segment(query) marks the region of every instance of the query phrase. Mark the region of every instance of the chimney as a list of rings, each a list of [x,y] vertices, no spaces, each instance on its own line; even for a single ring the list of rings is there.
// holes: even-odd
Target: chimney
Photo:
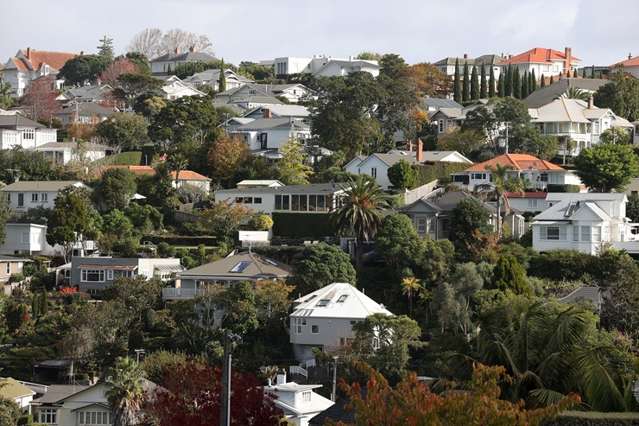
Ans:
[[[423,148],[423,143],[420,138],[417,139],[416,152],[416,160],[418,163],[422,163],[424,159]]]
[[[272,118],[272,113],[270,109],[268,108],[262,108],[263,118],[268,119]]]
[[[564,68],[568,73],[572,67],[572,50],[570,47],[566,47],[565,50],[565,59]]]
[[[176,54],[180,53],[179,52],[179,47],[175,47],[174,52]]]
[[[589,98],[588,103],[588,109],[593,109],[594,107],[594,96],[591,95]]]
[[[628,55],[628,60],[632,59],[632,55],[630,52]]]
[[[29,61],[30,60],[31,52],[31,50],[29,46],[26,50],[26,57]]]
[[[468,59],[468,54],[466,53],[464,53],[463,56],[464,59]]]
[[[546,60],[549,61],[551,60],[551,49],[546,49]]]
[[[286,384],[287,377],[286,376],[286,372],[284,369],[280,369],[277,374],[276,379],[276,385],[282,385]]]
[[[190,46],[189,50],[190,52],[194,52],[195,50],[195,46]]]

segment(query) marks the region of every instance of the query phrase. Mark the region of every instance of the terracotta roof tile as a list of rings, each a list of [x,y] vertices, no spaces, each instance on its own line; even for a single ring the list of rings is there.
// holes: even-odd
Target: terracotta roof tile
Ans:
[[[31,49],[25,49],[20,51],[16,57],[11,58],[11,59],[20,71],[26,71],[30,69],[37,70],[45,64],[56,70],[60,70],[68,60],[69,60],[79,55],[72,53],[62,52],[42,51]]]
[[[514,56],[509,59],[505,60],[506,64],[535,63],[550,63],[553,61],[565,60],[566,58],[565,53],[553,49],[541,48],[534,48],[522,53]],[[572,59],[579,61],[580,59],[573,56]]]
[[[494,167],[498,164],[503,166],[507,166],[514,170],[526,170],[530,168],[540,170],[551,170],[560,171],[564,169],[559,166],[528,154],[504,154],[481,163],[476,164],[465,170],[469,172],[476,171],[484,171]]]
[[[109,165],[103,167],[103,171],[110,169],[117,169],[115,168],[126,169],[136,175],[155,175],[155,169],[150,166],[120,165]],[[179,179],[182,180],[210,180],[210,179],[196,172],[189,170],[182,170],[179,174]],[[171,172],[171,177],[175,180],[175,172]]]
[[[612,65],[610,66],[612,67],[619,66],[630,67],[639,66],[639,56],[635,56],[625,60]]]

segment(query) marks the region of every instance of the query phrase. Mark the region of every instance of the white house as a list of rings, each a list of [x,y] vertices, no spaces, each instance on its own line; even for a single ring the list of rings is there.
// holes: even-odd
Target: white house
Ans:
[[[167,53],[150,61],[151,69],[152,73],[156,75],[163,75],[170,74],[175,71],[175,69],[178,65],[195,62],[212,62],[217,60],[215,57],[205,52],[199,52],[192,48],[191,48],[186,52],[181,52],[176,48],[173,52]]]
[[[32,149],[37,147],[57,140],[57,129],[49,128],[41,124],[25,117],[20,114],[6,115],[0,113],[0,149],[11,149],[15,147],[20,147],[26,149]]]
[[[170,76],[166,78],[163,78],[164,82],[163,86],[160,88],[163,93],[163,97],[168,100],[173,100],[181,98],[187,96],[205,96],[205,93],[197,89],[191,85],[186,83],[181,80],[176,76]]]
[[[547,196],[546,200],[549,207],[544,211],[533,218],[533,248],[540,252],[556,250],[575,250],[590,254],[597,254],[603,244],[610,244],[616,248],[625,249],[631,252],[637,252],[639,248],[639,241],[635,233],[635,227],[626,216],[626,204],[628,200],[625,193],[552,193]]]
[[[279,158],[279,152],[282,146],[291,140],[296,140],[302,143],[306,140],[311,138],[311,131],[309,123],[306,120],[289,117],[287,118],[263,118],[254,120],[246,124],[236,127],[230,134],[238,135],[243,137],[250,151],[255,155],[270,155]]]
[[[291,213],[326,214],[331,212],[338,206],[340,195],[344,193],[344,186],[334,183],[294,185],[259,187],[255,186],[230,189],[223,189],[215,191],[215,201],[227,203],[233,205],[241,205],[253,212],[271,214],[276,212]]]
[[[564,75],[569,71],[574,71],[580,64],[581,60],[572,55],[572,48],[566,47],[563,52],[547,48],[541,48],[537,47],[517,55],[507,57],[502,63],[503,68],[510,66],[518,70],[522,76],[525,72],[531,73],[534,71],[536,78],[540,79],[542,75],[546,77]]]
[[[470,74],[476,66],[477,68],[477,73],[480,74],[481,67],[484,66],[487,79],[489,79],[491,67],[496,83],[501,72],[501,65],[505,59],[502,56],[494,54],[488,54],[480,56],[476,58],[469,58],[467,54],[464,54],[463,57],[446,57],[432,64],[449,77],[454,77],[456,65],[458,63],[459,67],[460,76],[462,76],[464,66],[468,65]]]
[[[246,111],[243,116],[243,118],[259,119],[260,118],[295,118],[304,119],[310,117],[310,112],[307,106],[286,104],[275,104],[273,105],[256,107]]]
[[[108,155],[110,155],[114,152],[114,148],[104,145],[92,143],[68,142],[52,142],[39,146],[34,150],[41,152],[54,163],[60,165],[65,165],[72,161],[87,161],[92,162],[103,158]]]
[[[361,321],[374,314],[393,315],[382,305],[377,303],[349,283],[334,283],[294,300],[294,310],[290,315],[290,338],[296,358],[301,361],[309,360],[314,358],[312,349],[317,347],[327,351],[333,349],[348,345],[354,337],[353,326],[356,322]]]
[[[526,191],[522,192],[508,192],[504,193],[504,197],[510,208],[521,213],[539,213],[545,210],[548,206],[546,199],[548,193],[541,191]]]
[[[29,209],[39,207],[50,209],[54,207],[54,202],[59,192],[68,187],[85,188],[89,188],[80,181],[18,181],[0,189],[7,198],[10,209],[17,212],[25,212]]]
[[[195,87],[200,88],[203,86],[208,86],[217,92],[219,89],[220,69],[209,69],[184,78],[182,81]],[[238,88],[253,82],[252,80],[227,68],[224,71],[226,90]]]
[[[284,103],[275,96],[265,93],[261,88],[256,85],[245,85],[240,87],[231,89],[216,94],[214,98],[214,104],[218,107],[222,106],[230,108],[241,114],[258,107],[265,107],[270,108],[270,106],[283,104]]]
[[[586,101],[561,97],[538,108],[529,108],[532,123],[536,125],[543,134],[557,137],[562,141],[568,139],[574,141],[574,146],[566,151],[566,155],[576,156],[583,150],[599,143],[601,134],[608,129],[615,127],[623,128],[632,133],[635,127],[625,119],[614,114],[612,110],[594,106],[592,97],[588,103]],[[564,154],[564,143],[562,142],[558,153]]]
[[[8,378],[0,378],[0,398],[9,399],[16,403],[20,409],[28,411],[33,397],[36,393],[22,383],[10,377]]]
[[[24,95],[26,87],[29,86],[30,82],[40,77],[57,74],[67,61],[77,56],[75,53],[43,51],[28,48],[19,51],[5,63],[2,69],[2,79],[10,85],[14,96],[19,97]]]
[[[508,167],[507,177],[523,179],[531,189],[546,190],[549,184],[556,185],[573,185],[582,187],[581,181],[576,174],[559,166],[528,154],[504,154],[481,163],[475,164],[466,170],[452,174],[453,183],[463,189],[470,191],[492,186],[492,174],[491,169],[499,165]]]
[[[270,384],[264,388],[265,392],[275,396],[274,404],[283,411],[288,423],[293,426],[308,426],[310,419],[332,406],[334,402],[313,391],[322,387],[322,385],[308,384],[299,384],[295,382],[286,382],[286,371],[282,371],[277,374],[275,384]]]
[[[47,243],[46,236],[47,226],[45,225],[30,223],[6,223],[5,230],[6,235],[4,241],[0,246],[0,254],[16,254],[39,255],[47,256],[62,255],[64,250],[60,247],[56,248],[51,246]]]
[[[294,74],[309,73],[319,77],[344,76],[354,72],[368,72],[376,78],[379,74],[379,66],[378,61],[372,60],[363,60],[351,57],[344,59],[321,55],[317,55],[311,58],[307,57],[282,57],[260,62],[263,65],[268,65],[273,66],[275,74],[279,76]]]
[[[252,86],[256,86],[268,95],[271,95],[280,98],[282,98],[291,103],[297,103],[301,101],[307,100],[313,97],[313,91],[302,84],[298,83],[293,83],[289,84],[252,84]]]

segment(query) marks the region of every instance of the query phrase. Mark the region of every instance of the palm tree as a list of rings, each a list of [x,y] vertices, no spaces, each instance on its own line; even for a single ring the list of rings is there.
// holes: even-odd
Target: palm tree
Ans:
[[[563,148],[563,157],[562,164],[565,165],[566,163],[566,159],[567,153],[572,153],[572,152],[576,146],[576,142],[574,140],[567,136],[563,137],[562,136]]]
[[[572,99],[585,101],[587,102],[590,98],[591,94],[586,91],[574,87],[570,87],[561,97],[567,98],[568,99]]]
[[[418,293],[422,289],[420,280],[413,276],[407,276],[402,279],[401,283],[402,289],[402,293],[408,297],[409,303],[409,313],[413,314],[412,313],[412,302],[414,295]]]
[[[144,391],[143,384],[143,372],[138,363],[128,357],[118,359],[112,373],[114,374],[108,378],[106,382],[111,386],[106,395],[109,402],[114,412],[113,426],[130,426],[138,424],[139,412],[141,408]]]
[[[496,164],[495,167],[486,167],[491,172],[495,194],[497,198],[496,204],[497,206],[497,226],[498,238],[501,238],[502,233],[502,229],[501,208],[503,195],[509,185],[508,172],[512,168],[509,166],[504,166],[500,164]]]
[[[354,178],[350,178],[348,183],[342,187],[344,192],[340,199],[341,205],[334,213],[333,218],[340,234],[354,236],[356,240],[356,257],[358,266],[360,266],[361,258],[361,243],[370,241],[375,236],[383,218],[384,211],[389,207],[389,198],[375,181],[367,175],[358,175]]]

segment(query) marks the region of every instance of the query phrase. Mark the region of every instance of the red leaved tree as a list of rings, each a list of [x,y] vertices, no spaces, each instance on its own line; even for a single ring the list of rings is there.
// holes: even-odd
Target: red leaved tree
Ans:
[[[138,66],[132,61],[126,58],[118,58],[111,63],[99,76],[101,82],[104,83],[109,84],[115,87],[118,77],[124,74],[135,74],[139,73]]]
[[[214,369],[202,363],[191,361],[183,365],[177,365],[167,373],[161,388],[149,397],[143,409],[151,421],[160,426],[182,425],[187,426],[204,426],[215,425],[219,423],[220,410],[221,372],[219,368]],[[275,406],[272,398],[265,394],[260,382],[253,375],[233,372],[232,379],[231,414],[231,425],[240,426],[278,426],[283,416],[283,412]]]
[[[56,78],[52,75],[40,77],[31,81],[25,92],[20,102],[21,106],[26,107],[28,115],[34,120],[50,121],[56,113],[60,111],[61,107],[57,100],[58,92],[56,89]]]

